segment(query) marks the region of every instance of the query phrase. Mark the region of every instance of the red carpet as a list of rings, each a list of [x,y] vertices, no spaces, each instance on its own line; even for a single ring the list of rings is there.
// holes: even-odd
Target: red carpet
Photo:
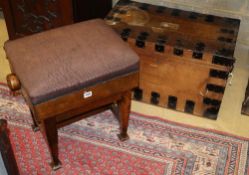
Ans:
[[[28,109],[21,96],[15,97],[9,96],[8,88],[4,85],[0,85],[0,117],[8,120],[11,141],[15,154],[20,172],[24,175],[36,175],[59,174],[72,175],[79,174],[88,175],[86,174],[101,175],[118,174],[123,175],[127,174],[134,175],[170,175],[184,174],[189,175],[193,174],[200,175],[220,175],[233,174],[244,175],[248,174],[248,139],[232,136],[228,134],[179,124],[153,117],[148,117],[132,113],[131,117],[129,130],[130,140],[121,143],[116,136],[118,132],[118,123],[110,111],[97,115],[91,117],[63,128],[59,132],[59,156],[64,167],[53,173],[49,166],[50,158],[46,144],[40,132],[34,133],[31,129],[31,118]]]

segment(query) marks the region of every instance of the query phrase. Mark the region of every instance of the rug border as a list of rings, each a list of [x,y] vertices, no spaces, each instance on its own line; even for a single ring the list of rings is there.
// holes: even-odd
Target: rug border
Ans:
[[[225,131],[222,131],[214,129],[205,128],[197,126],[194,126],[190,124],[180,123],[181,122],[172,121],[168,119],[162,118],[157,116],[151,115],[143,114],[136,112],[132,111],[131,113],[137,115],[138,115],[152,119],[155,119],[161,121],[167,122],[172,124],[179,125],[184,127],[188,127],[198,130],[203,131],[207,131],[211,132],[210,131],[224,136],[228,136],[237,138],[242,140],[249,141],[249,137],[240,136],[235,134],[230,133]],[[196,117],[198,117],[197,115]]]
[[[224,131],[222,131],[214,129],[205,128],[197,126],[194,126],[190,124],[182,123],[174,121],[172,121],[168,119],[162,118],[158,116],[153,115],[149,115],[136,112],[132,111],[131,110],[131,114],[138,115],[149,118],[150,119],[154,119],[165,122],[172,124],[178,125],[184,127],[188,127],[201,131],[206,131],[211,132],[225,136],[229,136],[232,137],[246,141],[249,141],[249,137],[247,137],[241,136]],[[1,85],[8,87],[6,83],[2,82],[0,82],[0,86]]]

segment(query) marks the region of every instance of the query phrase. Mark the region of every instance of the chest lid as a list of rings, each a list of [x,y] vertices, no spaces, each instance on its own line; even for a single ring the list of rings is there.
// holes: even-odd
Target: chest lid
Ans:
[[[121,36],[125,40],[131,39],[135,41],[137,47],[146,48],[146,43],[154,43],[156,52],[164,52],[164,46],[168,45],[174,48],[174,54],[179,55],[183,54],[184,50],[191,50],[193,53],[193,57],[199,58],[206,53],[213,55],[212,62],[214,64],[218,64],[231,67],[236,59],[233,58],[240,22],[240,20],[229,18],[203,14],[176,9],[142,3],[124,0],[120,0],[106,18],[106,22],[114,28]]]

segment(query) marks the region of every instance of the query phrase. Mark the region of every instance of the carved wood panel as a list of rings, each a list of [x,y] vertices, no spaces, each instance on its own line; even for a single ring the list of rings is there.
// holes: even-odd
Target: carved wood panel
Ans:
[[[31,34],[36,33],[53,28],[73,23],[72,0],[2,0],[2,3],[9,35],[10,39],[14,39],[20,37]]]
[[[10,39],[15,39],[24,36],[39,32],[53,28],[73,23],[95,18],[104,18],[111,9],[112,7],[112,0],[49,0],[0,0],[0,4],[3,8],[5,18]]]
[[[18,3],[16,3],[16,6],[13,6],[17,9],[16,12],[20,14],[19,17],[21,18],[20,23],[20,32],[26,33],[27,32],[35,33],[47,29],[51,28],[55,25],[53,23],[58,17],[58,10],[56,5],[56,0],[45,0],[42,2],[38,2],[38,0],[32,0],[30,1],[22,0]]]

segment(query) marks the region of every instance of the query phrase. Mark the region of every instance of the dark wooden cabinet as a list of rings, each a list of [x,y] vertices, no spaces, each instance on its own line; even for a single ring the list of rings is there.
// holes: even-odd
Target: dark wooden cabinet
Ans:
[[[102,18],[106,16],[111,9],[112,7],[112,0],[74,0],[73,3],[74,21],[77,22],[95,18]]]
[[[0,3],[3,9],[4,14],[10,39],[14,39],[53,28],[69,24],[94,18],[99,18],[104,17],[108,13],[111,8],[112,4],[112,0],[100,0],[102,1],[94,0],[87,0],[89,1],[81,0],[0,0]]]

